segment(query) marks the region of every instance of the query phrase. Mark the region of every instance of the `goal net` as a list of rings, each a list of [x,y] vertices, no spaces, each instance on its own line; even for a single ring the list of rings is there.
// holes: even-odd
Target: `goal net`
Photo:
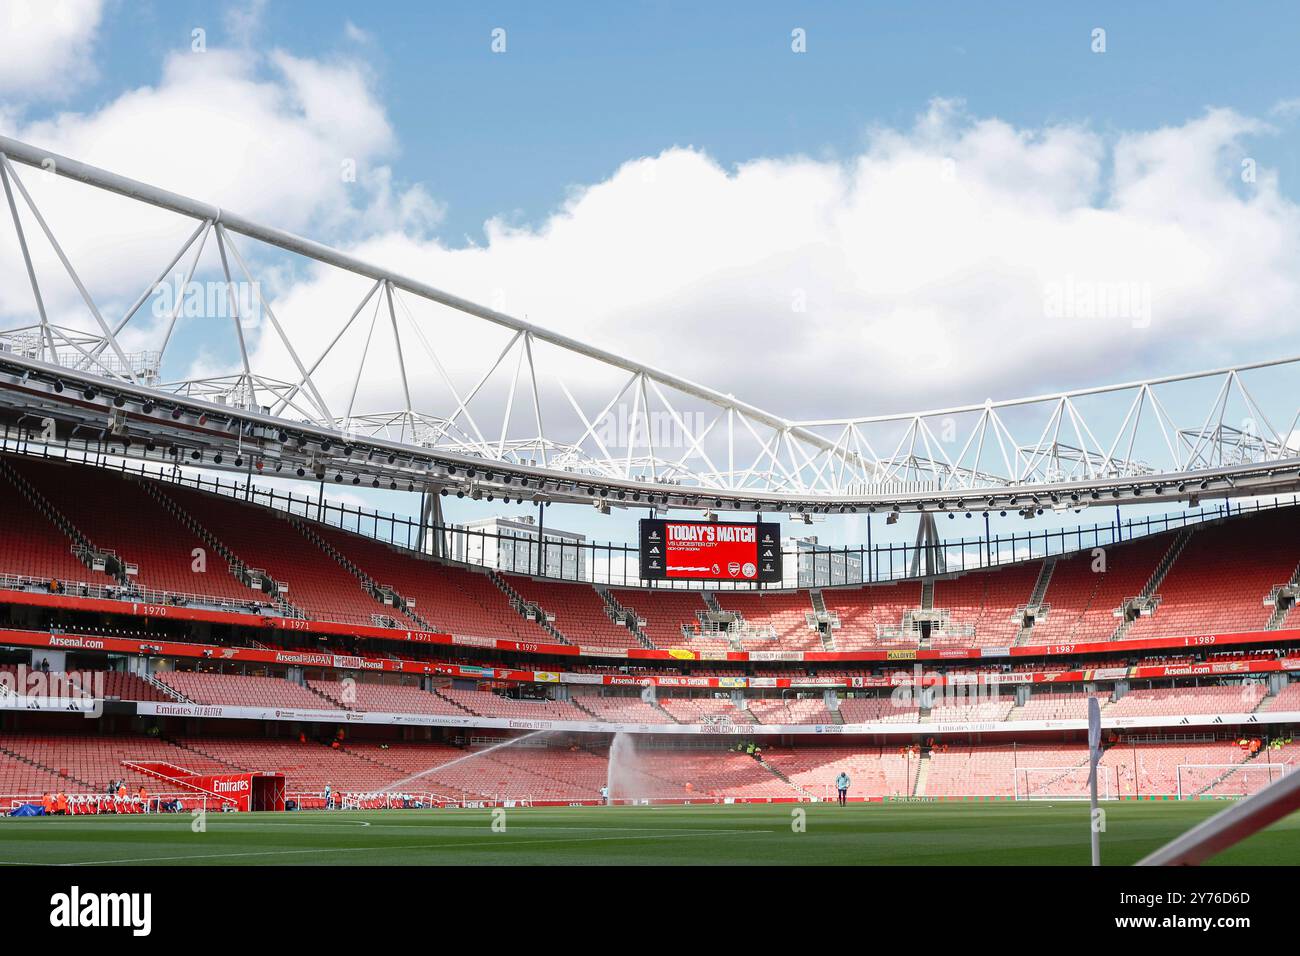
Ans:
[[[1090,798],[1089,767],[1085,764],[1066,767],[1021,767],[1014,770],[1014,797],[1018,800],[1086,800]],[[1098,798],[1102,800],[1114,799],[1116,791],[1114,767],[1098,766]]]
[[[1251,762],[1239,764],[1182,764],[1177,767],[1177,798],[1188,799],[1197,797],[1240,798],[1256,793],[1282,777],[1288,769],[1287,765],[1272,763]]]

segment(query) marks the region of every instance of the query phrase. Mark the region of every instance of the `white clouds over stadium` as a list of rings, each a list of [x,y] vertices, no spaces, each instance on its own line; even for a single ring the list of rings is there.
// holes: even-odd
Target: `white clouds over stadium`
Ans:
[[[95,75],[92,50],[103,12],[103,0],[6,0],[0,7],[0,98],[17,92],[29,100],[59,99]]]
[[[1300,257],[1300,215],[1279,189],[1266,154],[1270,129],[1260,121],[1219,108],[1161,129],[1108,133],[1071,123],[1022,129],[956,101],[934,100],[909,127],[871,129],[855,157],[763,157],[726,169],[700,150],[680,146],[628,161],[601,182],[574,187],[563,205],[537,224],[487,223],[482,245],[450,244],[434,237],[443,198],[395,185],[387,164],[401,146],[366,66],[349,60],[215,49],[168,57],[157,85],[124,92],[96,110],[16,122],[15,137],[216,203],[277,226],[351,246],[359,256],[794,417],[861,414],[1113,381],[1267,356],[1300,307],[1294,264]],[[184,234],[144,211],[124,221],[141,238],[111,245],[70,243],[73,257],[102,295],[128,300]],[[334,278],[307,272],[273,281],[276,313],[314,355],[357,299]],[[31,306],[21,280],[0,293],[0,314],[25,317]],[[263,339],[260,360],[270,374],[294,377],[278,346]],[[56,226],[91,208],[80,198],[50,215]],[[393,394],[368,396],[371,408],[400,407],[396,382],[383,382]],[[195,355],[191,365],[210,372],[234,356]],[[4,116],[40,96],[10,89]],[[340,390],[350,387],[353,368],[322,369]],[[339,175],[345,162],[356,162],[358,183]],[[466,334],[461,346],[495,348]]]

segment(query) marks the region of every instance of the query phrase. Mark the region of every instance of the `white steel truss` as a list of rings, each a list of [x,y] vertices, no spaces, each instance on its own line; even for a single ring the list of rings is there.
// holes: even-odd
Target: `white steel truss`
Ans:
[[[1110,493],[1117,499],[1192,485],[1300,468],[1300,406],[1295,395],[1300,358],[1290,357],[1184,375],[915,413],[796,422],[701,385],[470,301],[333,249],[206,204],[0,136],[0,181],[37,321],[0,333],[0,350],[74,374],[141,387],[293,425],[309,424],[351,442],[376,442],[448,458],[606,489],[657,489],[716,508],[751,508],[765,500],[796,510],[904,500],[982,508],[1025,489],[1034,501]],[[60,176],[188,219],[185,237],[120,316],[108,320],[19,174],[16,163],[51,170]],[[200,274],[221,302],[200,301],[198,314],[228,332],[227,369],[221,374],[165,381],[164,364],[195,304],[178,295],[146,332],[152,338],[140,347],[143,306],[177,269],[178,289],[188,289]],[[325,332],[309,351],[299,322],[282,323],[276,299],[254,278],[254,266],[271,273],[283,263],[349,276],[357,293],[332,316],[312,314],[311,329]],[[53,320],[34,248],[44,242],[84,310],[82,328]],[[469,359],[448,322],[468,322]]]

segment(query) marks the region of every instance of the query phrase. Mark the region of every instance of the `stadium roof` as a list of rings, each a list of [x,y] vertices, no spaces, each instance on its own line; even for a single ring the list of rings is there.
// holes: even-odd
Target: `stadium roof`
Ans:
[[[33,293],[32,319],[0,335],[0,417],[9,438],[156,461],[484,497],[590,502],[603,505],[799,513],[869,510],[961,510],[1288,493],[1300,488],[1298,357],[1126,383],[920,412],[807,421],[792,420],[716,390],[443,291],[429,284],[220,208],[0,136],[0,172],[18,256]],[[110,324],[14,165],[25,164],[176,216],[189,232],[172,256],[141,273],[142,294]],[[183,310],[180,295],[144,349],[124,333],[179,264],[188,286],[201,269],[205,249],[220,262],[213,284],[230,292],[205,315],[229,330],[232,367],[216,375],[165,382],[164,361]],[[337,316],[282,323],[254,277],[252,264],[268,272],[281,264],[278,258],[359,280],[357,301],[340,303]],[[474,384],[457,381],[447,354],[458,344],[441,325],[448,311],[501,335],[489,351],[476,339]],[[85,311],[74,319],[51,320],[37,267],[36,244],[56,259]],[[87,214],[76,225],[113,241],[129,239],[122,222]],[[366,364],[376,327],[391,337],[393,362]],[[399,396],[399,407],[358,407],[357,395],[385,392]],[[325,329],[326,348],[306,357],[303,328]],[[246,260],[235,239],[259,244]],[[356,343],[371,314],[358,362]]]

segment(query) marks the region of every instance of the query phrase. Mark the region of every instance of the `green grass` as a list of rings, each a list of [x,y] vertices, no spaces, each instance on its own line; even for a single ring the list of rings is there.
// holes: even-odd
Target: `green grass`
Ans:
[[[669,864],[673,865],[758,864],[932,865],[936,864],[1085,865],[1088,861],[1088,811],[1085,803],[911,804],[806,805],[806,832],[793,832],[791,805],[523,809],[505,810],[506,832],[494,832],[492,810],[362,811],[208,815],[206,833],[192,833],[190,815],[0,819],[0,864],[132,865],[137,864],[189,865]],[[1123,803],[1107,805],[1107,830],[1102,839],[1104,864],[1130,864],[1229,804],[1217,802]],[[1235,846],[1212,862],[1225,864],[1300,864],[1300,813]]]

